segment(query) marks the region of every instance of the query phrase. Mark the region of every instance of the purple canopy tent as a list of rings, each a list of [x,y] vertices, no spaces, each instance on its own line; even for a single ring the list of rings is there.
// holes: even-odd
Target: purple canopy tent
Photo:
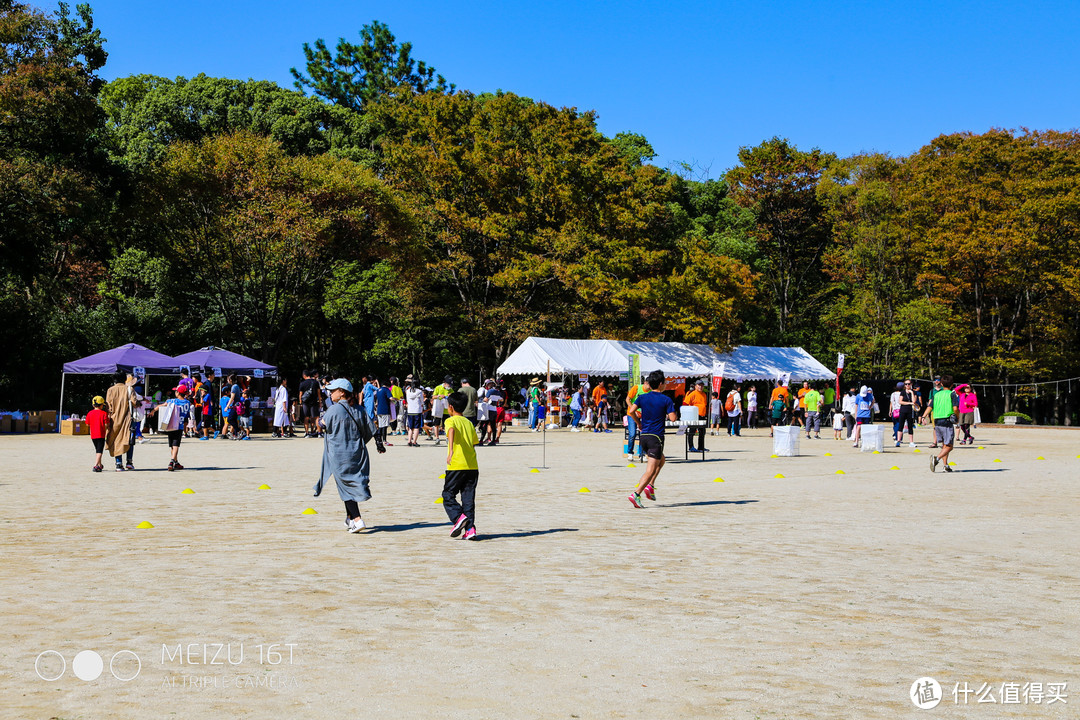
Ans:
[[[176,374],[179,363],[173,358],[134,343],[130,343],[70,362],[63,365],[59,417],[63,418],[62,409],[66,374],[110,374],[122,371],[133,372],[135,368],[143,368],[145,376]]]
[[[219,374],[239,373],[256,376],[277,374],[277,367],[253,359],[233,352],[212,346],[208,346],[176,357],[173,361],[180,366],[187,366],[193,370],[207,371],[212,369],[220,372]]]

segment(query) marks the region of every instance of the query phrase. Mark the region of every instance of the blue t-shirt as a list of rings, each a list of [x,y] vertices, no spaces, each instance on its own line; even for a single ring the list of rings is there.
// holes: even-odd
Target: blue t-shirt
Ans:
[[[375,389],[373,383],[366,383],[362,389],[362,402],[365,412],[369,417],[373,417],[375,414],[375,407],[374,403]]]
[[[235,415],[235,408],[226,408],[229,404],[231,398],[229,396],[225,396],[220,399],[220,405],[222,413],[223,418],[227,418]]]
[[[856,402],[857,404],[857,419],[869,419],[872,414],[872,410],[874,402],[874,398],[872,393],[867,393],[867,396],[859,396]]]
[[[638,395],[634,400],[641,414],[641,433],[655,435],[662,437],[665,433],[665,422],[669,414],[675,412],[674,402],[668,396],[661,392],[655,391]]]
[[[187,400],[175,398],[167,401],[170,404],[174,405],[173,413],[177,413],[180,421],[179,426],[180,429],[184,428],[186,424],[191,411],[191,403]]]
[[[379,388],[376,394],[376,413],[380,415],[390,415],[390,404],[392,397],[391,389],[386,386]]]

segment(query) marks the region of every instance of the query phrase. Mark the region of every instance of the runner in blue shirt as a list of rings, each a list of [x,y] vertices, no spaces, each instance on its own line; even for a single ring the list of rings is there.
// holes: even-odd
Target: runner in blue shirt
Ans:
[[[638,394],[628,409],[628,414],[635,419],[640,427],[640,440],[642,452],[647,458],[647,467],[634,491],[628,498],[635,508],[643,508],[640,497],[643,492],[647,499],[655,501],[654,482],[666,461],[663,451],[666,425],[665,420],[676,421],[678,417],[672,400],[666,395],[659,391],[665,383],[665,377],[663,371],[655,370],[649,374],[646,380],[652,391]]]

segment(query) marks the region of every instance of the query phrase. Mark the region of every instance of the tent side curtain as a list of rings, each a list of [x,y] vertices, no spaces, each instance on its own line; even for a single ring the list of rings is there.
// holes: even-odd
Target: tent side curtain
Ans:
[[[718,354],[708,345],[693,344],[604,340],[568,340],[529,337],[497,369],[498,375],[544,375],[549,359],[552,373],[569,374],[585,373],[601,376],[615,376],[628,369],[628,354],[639,353],[641,370],[644,375],[659,368],[668,377],[704,377],[712,375],[714,367],[723,362],[725,378],[741,378],[745,380],[770,380],[789,373],[791,381],[835,379],[835,374],[803,349],[796,347],[739,346],[729,353]]]
[[[159,375],[175,374],[180,364],[175,359],[134,343],[130,343],[63,364],[63,372],[73,374],[109,374],[122,371],[130,372],[136,367],[143,367],[148,374]]]
[[[258,370],[268,375],[277,375],[277,367],[253,359],[224,349],[209,346],[178,356],[174,359],[178,365],[185,365],[194,371],[201,371],[205,372],[217,368],[226,374],[231,373],[240,373],[250,375]]]

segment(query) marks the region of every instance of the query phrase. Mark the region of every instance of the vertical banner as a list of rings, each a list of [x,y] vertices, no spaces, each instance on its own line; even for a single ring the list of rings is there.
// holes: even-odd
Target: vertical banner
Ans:
[[[720,392],[725,370],[726,362],[721,362],[721,363],[714,365],[712,371],[712,391],[718,393]]]
[[[844,367],[846,356],[842,353],[838,353],[835,388],[836,397],[835,402],[836,406],[840,406],[841,401],[840,386],[840,376]]]
[[[628,389],[641,382],[640,367],[640,355],[636,353],[633,353],[628,355],[628,364],[629,376]]]

